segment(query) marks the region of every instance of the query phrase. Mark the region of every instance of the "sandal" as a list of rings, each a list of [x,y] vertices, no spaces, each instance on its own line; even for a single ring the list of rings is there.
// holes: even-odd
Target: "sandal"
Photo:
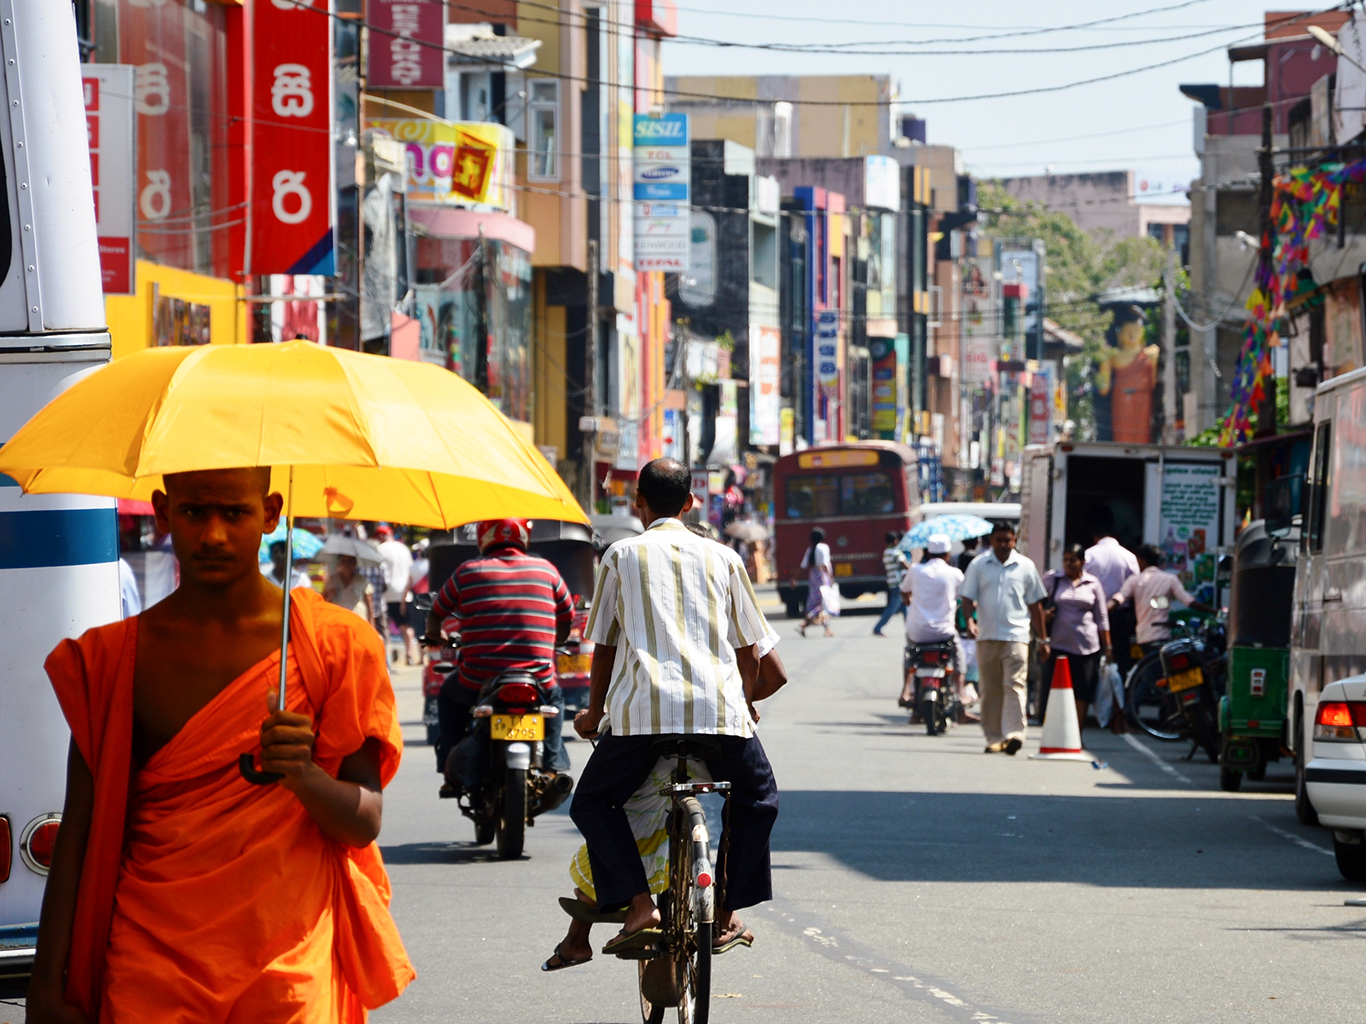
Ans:
[[[565,957],[561,951],[562,943],[558,943],[552,955],[541,966],[542,972],[553,972],[585,964],[593,960],[592,956],[576,960]],[[561,961],[557,964],[552,964],[550,961],[557,958]]]
[[[754,935],[743,923],[737,920],[731,931],[716,937],[713,942],[712,952],[715,957],[739,946],[752,947],[754,940]]]
[[[662,937],[662,929],[658,927],[646,927],[632,933],[628,933],[624,930],[603,946],[602,952],[606,955],[618,955],[624,953],[641,951],[657,943]]]
[[[602,923],[625,923],[627,910],[609,912],[600,911],[593,905],[574,897],[559,897],[559,905],[573,919],[582,923],[590,925]]]

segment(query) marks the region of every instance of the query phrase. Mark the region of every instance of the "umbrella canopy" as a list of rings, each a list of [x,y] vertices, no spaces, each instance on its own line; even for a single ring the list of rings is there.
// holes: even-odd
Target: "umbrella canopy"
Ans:
[[[936,534],[944,534],[952,541],[960,541],[968,538],[984,536],[992,532],[993,524],[987,520],[977,516],[966,514],[951,514],[939,516],[923,521],[912,528],[901,540],[899,547],[908,551],[913,548],[922,548],[927,545],[929,537]]]
[[[284,493],[292,466],[292,514],[297,516],[387,520],[446,529],[472,521],[513,516],[588,522],[583,510],[545,459],[480,392],[456,375],[436,366],[294,341],[276,345],[170,347],[151,349],[121,358],[80,381],[40,410],[0,451],[0,468],[30,493],[75,492],[147,501],[166,473],[250,466],[272,466],[274,488]]]
[[[302,559],[307,560],[314,558],[323,547],[323,542],[310,532],[297,528],[290,530],[292,543],[292,557],[296,560]],[[286,541],[286,533],[283,520],[271,533],[263,535],[258,554],[258,562],[265,563],[270,561],[270,548],[273,544]]]
[[[726,526],[723,532],[727,536],[749,542],[755,542],[767,540],[769,535],[767,528],[758,523],[742,520],[736,520]]]
[[[355,558],[359,561],[367,561],[377,563],[381,560],[378,552],[370,545],[359,539],[339,534],[334,534],[327,537],[321,548],[323,554],[338,556],[347,556]]]

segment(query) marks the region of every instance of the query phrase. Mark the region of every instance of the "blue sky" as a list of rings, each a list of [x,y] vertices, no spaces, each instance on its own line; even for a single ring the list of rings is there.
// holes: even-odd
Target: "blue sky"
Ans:
[[[1180,83],[1229,82],[1228,44],[1260,40],[1263,6],[1233,0],[1133,0],[1125,3],[979,0],[973,3],[873,0],[843,0],[838,4],[801,0],[679,0],[679,35],[751,43],[841,46],[875,53],[795,53],[672,42],[665,45],[664,62],[667,74],[801,74],[886,73],[899,82],[904,111],[927,119],[929,142],[960,147],[970,171],[983,177],[1043,173],[1050,164],[1056,173],[1132,168],[1152,199],[1165,202],[1182,201],[1166,193],[1189,182],[1199,171],[1192,149],[1192,102],[1178,92]],[[932,100],[1061,85],[1187,57],[1164,67],[1055,92],[949,102]],[[1260,84],[1261,64],[1234,65],[1235,85]],[[1107,48],[1048,53],[984,53],[991,49],[1041,50],[1095,46]],[[1132,15],[1103,25],[1057,31],[1037,31]],[[935,54],[948,49],[969,53]]]

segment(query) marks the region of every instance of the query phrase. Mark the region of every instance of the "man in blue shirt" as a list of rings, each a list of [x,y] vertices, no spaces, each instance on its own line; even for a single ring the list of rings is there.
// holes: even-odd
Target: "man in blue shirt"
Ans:
[[[1029,646],[1032,631],[1038,640],[1039,658],[1047,659],[1049,643],[1042,606],[1046,592],[1033,561],[1014,550],[1016,530],[1010,522],[997,522],[990,537],[990,551],[970,563],[958,593],[970,633],[977,637],[977,654],[981,700],[981,723],[986,737],[988,753],[1003,752],[1013,755],[1022,747],[1025,732]],[[977,616],[975,627],[972,618],[975,609]]]

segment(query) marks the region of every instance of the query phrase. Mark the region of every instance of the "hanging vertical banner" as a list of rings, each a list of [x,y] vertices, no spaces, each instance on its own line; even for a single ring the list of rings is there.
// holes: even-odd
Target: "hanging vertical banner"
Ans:
[[[134,193],[136,123],[134,109],[135,67],[115,64],[87,64],[82,66],[82,80],[90,154],[103,289],[104,294],[135,294],[136,288],[133,243],[136,218]]]
[[[328,0],[262,0],[249,6],[252,39],[250,225],[248,272],[252,274],[334,274],[331,112],[331,21]]]
[[[781,438],[781,395],[780,391],[781,359],[781,329],[775,326],[751,323],[749,331],[750,353],[750,444],[778,445]]]
[[[440,89],[445,88],[444,6],[441,0],[366,0],[366,18],[368,30],[367,88]]]

